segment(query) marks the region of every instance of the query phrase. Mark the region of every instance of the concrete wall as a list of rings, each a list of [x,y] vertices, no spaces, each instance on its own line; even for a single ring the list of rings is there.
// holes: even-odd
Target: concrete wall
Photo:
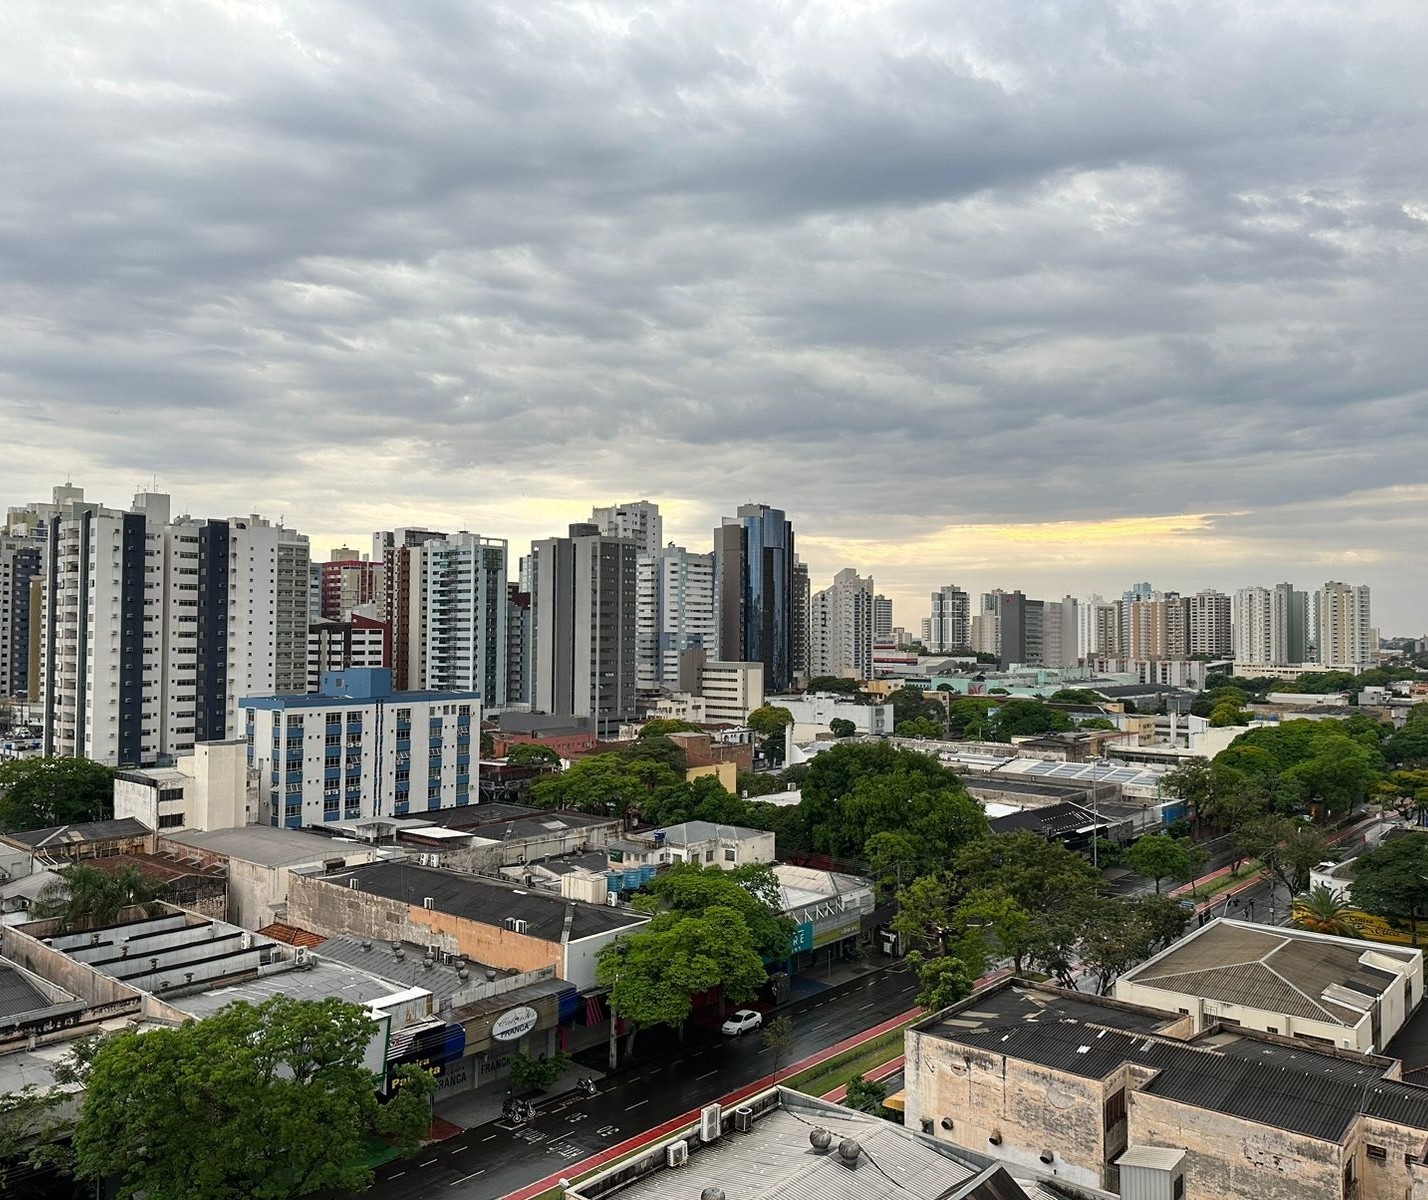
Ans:
[[[1428,1165],[1423,1164],[1424,1136],[1422,1131],[1391,1124],[1374,1118],[1364,1117],[1358,1123],[1357,1136],[1353,1141],[1356,1176],[1360,1181],[1362,1200],[1428,1200]],[[1384,1152],[1382,1156],[1370,1155],[1370,1147]]]
[[[1136,1091],[1129,1096],[1129,1136],[1132,1144],[1186,1149],[1186,1195],[1201,1200],[1339,1200],[1345,1151],[1339,1144],[1308,1137]]]
[[[1371,1022],[1367,1014],[1355,1029],[1334,1022],[1313,1020],[1221,1001],[1207,999],[1136,981],[1118,980],[1113,993],[1117,1000],[1171,1012],[1186,1010],[1196,1019],[1197,1032],[1224,1018],[1250,1029],[1292,1037],[1321,1039],[1340,1049],[1364,1053],[1374,1052]]]
[[[910,1029],[906,1038],[906,1125],[916,1129],[923,1118],[930,1119],[936,1137],[1042,1172],[1047,1167],[1039,1160],[1043,1152],[1053,1151],[1058,1175],[1071,1183],[1102,1188],[1106,1175],[1106,1152],[1102,1126],[1103,1105],[1116,1088],[1098,1080],[1088,1080],[953,1044],[945,1039]],[[952,1129],[943,1128],[944,1117],[951,1119]]]
[[[139,1007],[140,994],[136,989],[101,974],[92,968],[71,958],[67,954],[43,944],[38,938],[48,936],[55,921],[36,922],[24,928],[8,927],[4,932],[4,956],[28,971],[40,976],[91,1006],[132,1004],[134,1010]]]

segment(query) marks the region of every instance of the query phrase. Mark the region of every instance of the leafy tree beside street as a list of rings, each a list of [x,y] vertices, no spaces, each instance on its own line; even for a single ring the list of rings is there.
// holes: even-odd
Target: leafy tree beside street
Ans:
[[[13,760],[0,764],[0,828],[12,832],[47,828],[67,824],[109,819],[113,814],[113,792],[114,770],[82,757],[44,757]]]
[[[338,1000],[299,1001],[278,995],[258,1006],[238,1001],[210,1017],[171,1028],[117,1033],[99,1044],[88,1073],[86,1092],[73,1140],[77,1174],[90,1182],[112,1180],[121,1199],[142,1195],[147,1200],[229,1200],[233,1197],[278,1200],[328,1189],[357,1190],[371,1183],[371,1170],[361,1165],[366,1138],[381,1134],[410,1153],[429,1129],[432,1078],[416,1068],[405,1068],[392,1100],[378,1104],[374,1079],[361,1062],[374,1028],[366,1008]]]
[[[507,748],[506,763],[511,766],[558,766],[561,760],[559,755],[552,747],[531,743],[516,743]]]
[[[1365,912],[1382,917],[1398,927],[1410,928],[1413,944],[1418,945],[1419,922],[1428,916],[1428,835],[1415,833],[1385,841],[1376,849],[1359,857],[1354,864],[1355,878],[1349,889],[1354,906]]]
[[[1143,836],[1128,849],[1124,858],[1125,865],[1143,877],[1154,880],[1156,893],[1160,893],[1162,881],[1169,879],[1187,879],[1191,876],[1195,861],[1195,846],[1187,839],[1177,839],[1165,834],[1157,833]]]
[[[1313,932],[1342,937],[1360,937],[1360,921],[1352,909],[1339,898],[1330,888],[1321,885],[1295,898],[1292,904],[1291,915],[1293,924],[1297,927]]]

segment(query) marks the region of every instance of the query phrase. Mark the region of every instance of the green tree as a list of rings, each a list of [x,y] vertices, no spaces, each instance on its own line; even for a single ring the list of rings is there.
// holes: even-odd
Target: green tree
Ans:
[[[940,1011],[967,997],[974,989],[977,976],[969,964],[955,955],[926,959],[919,954],[913,953],[907,956],[907,962],[917,974],[920,987],[915,1003],[930,1012]]]
[[[887,1093],[886,1085],[878,1081],[868,1081],[861,1072],[848,1081],[843,1105],[849,1108],[866,1113],[877,1115],[883,1111]]]
[[[702,732],[702,726],[686,720],[675,718],[656,718],[648,721],[642,726],[637,735],[638,739],[643,740],[653,737],[666,736],[672,733],[693,732]]]
[[[823,675],[811,678],[804,690],[806,695],[825,694],[842,695],[861,700],[865,698],[857,680],[848,677]]]
[[[759,750],[763,757],[781,764],[785,758],[785,729],[794,722],[792,713],[786,708],[766,704],[750,712],[746,722],[749,728],[762,739]]]
[[[994,706],[992,701],[982,698],[970,698],[952,702],[948,716],[948,736],[955,740],[985,741],[991,737],[993,724],[991,711]]]
[[[830,723],[830,730],[836,738],[840,739],[853,736],[857,731],[856,723],[843,718],[834,718]]]
[[[551,747],[532,743],[516,743],[509,747],[506,756],[507,764],[513,766],[536,766],[559,765],[561,756]]]
[[[95,1054],[74,1139],[77,1173],[88,1181],[111,1180],[121,1198],[142,1195],[148,1200],[227,1200],[238,1196],[277,1200],[331,1188],[357,1190],[371,1183],[371,1170],[361,1164],[364,1137],[381,1132],[406,1150],[415,1149],[430,1123],[429,1094],[435,1083],[425,1073],[410,1068],[389,1103],[378,1106],[374,1079],[361,1062],[374,1028],[366,1008],[338,1000],[300,1001],[279,995],[257,1006],[238,1001],[206,1019],[150,1031],[124,1031],[104,1040]]]
[[[921,716],[898,724],[895,729],[896,736],[924,740],[936,740],[944,737],[944,731],[941,723],[929,717]]]
[[[1073,723],[1065,713],[1048,707],[1043,701],[1032,699],[1014,699],[1006,702],[997,709],[992,721],[992,739],[998,741],[1010,741],[1012,737],[1035,735],[1073,729]]]
[[[772,867],[766,864],[746,864],[728,872],[715,864],[682,863],[658,875],[646,887],[647,894],[636,902],[647,911],[699,915],[717,907],[731,909],[740,914],[755,950],[765,962],[786,959],[790,953],[795,926],[793,921],[779,912],[781,891]]]
[[[919,876],[897,892],[897,912],[890,923],[892,928],[909,943],[921,945],[939,955],[946,955],[953,930],[952,913],[960,894],[950,874],[940,872]]]
[[[779,1015],[764,1025],[761,1040],[762,1049],[772,1053],[772,1074],[776,1083],[780,1064],[787,1061],[794,1052],[796,1042],[793,1024],[788,1015]]]
[[[1321,833],[1307,819],[1278,816],[1267,816],[1247,823],[1235,834],[1235,842],[1241,852],[1260,860],[1270,872],[1274,879],[1293,896],[1307,890],[1311,869],[1325,859],[1327,844]]]
[[[1012,958],[1014,972],[1020,975],[1038,944],[1037,921],[1011,897],[996,889],[980,889],[965,896],[952,915],[953,924],[965,934],[982,938],[997,957]]]
[[[0,824],[6,831],[17,832],[112,818],[114,770],[81,757],[44,757],[12,760],[0,764]]]
[[[495,754],[494,749],[494,738],[492,733],[483,731],[480,736],[479,747],[479,751],[481,759],[489,759],[494,758]]]
[[[811,763],[803,783],[801,807],[815,848],[836,857],[849,858],[866,853],[874,837],[882,833],[905,833],[919,845],[917,870],[933,870],[938,862],[945,864],[960,847],[987,830],[985,809],[966,793],[957,777],[929,755],[881,743],[840,743],[819,754]]]
[[[21,1189],[11,1185],[11,1170],[17,1165],[30,1169],[53,1167],[64,1169],[72,1166],[71,1155],[65,1142],[71,1124],[58,1112],[71,1095],[65,1089],[54,1087],[43,1089],[27,1085],[18,1091],[0,1093],[0,1195],[21,1195]]]
[[[1082,963],[1096,980],[1098,994],[1105,995],[1120,975],[1181,935],[1188,923],[1189,914],[1171,899],[1158,896],[1129,898],[1107,898],[1098,900],[1087,908],[1079,946]]]
[[[152,914],[158,911],[158,903],[167,893],[167,888],[146,878],[139,870],[131,866],[116,872],[103,871],[82,862],[61,870],[59,880],[43,889],[31,909],[36,917],[60,917],[66,929],[97,927],[114,923],[126,907],[143,906]]]
[[[1291,908],[1292,923],[1297,927],[1313,932],[1343,937],[1360,937],[1360,922],[1350,907],[1342,901],[1336,893],[1328,887],[1321,885],[1294,899]]]
[[[1099,880],[1097,873],[1085,859],[1064,847],[1026,830],[1003,834],[988,834],[967,845],[956,857],[955,874],[967,892],[981,889],[1006,895],[1025,912],[1037,917],[1071,907],[1094,892]]]
[[[1192,830],[1198,833],[1203,814],[1214,791],[1213,777],[1210,761],[1202,757],[1194,757],[1185,761],[1162,777],[1161,790],[1163,794],[1185,802],[1189,811]]]
[[[631,1022],[627,1052],[631,1051],[639,1028],[662,1023],[681,1029],[692,1011],[692,998],[719,986],[727,1003],[737,1004],[752,998],[768,979],[753,936],[741,910],[717,904],[699,915],[673,911],[660,913],[638,931],[618,939],[601,950],[596,966],[596,981],[610,989],[610,1011]]]
[[[1418,922],[1428,915],[1428,835],[1415,833],[1386,841],[1376,849],[1359,857],[1355,863],[1355,877],[1349,891],[1354,905],[1364,911],[1384,918],[1400,926],[1406,925],[1411,930],[1413,945],[1418,945]]]
[[[564,772],[539,780],[531,789],[531,801],[538,806],[562,808],[591,813],[623,815],[631,809],[637,810],[660,792],[683,785],[682,775],[665,763],[645,760],[633,761],[619,754],[609,753],[583,758]]]
[[[892,706],[894,729],[904,722],[926,717],[941,725],[944,709],[940,702],[928,698],[920,688],[903,687],[890,692],[884,702]]]
[[[1125,861],[1127,866],[1141,876],[1154,880],[1156,892],[1160,892],[1162,881],[1168,878],[1179,878],[1189,873],[1191,861],[1187,849],[1188,843],[1165,834],[1148,834],[1137,840],[1126,852]]]
[[[520,1090],[545,1090],[552,1086],[573,1063],[573,1059],[566,1053],[558,1052],[553,1056],[537,1055],[522,1051],[512,1057],[510,1067],[510,1077],[514,1086]]]

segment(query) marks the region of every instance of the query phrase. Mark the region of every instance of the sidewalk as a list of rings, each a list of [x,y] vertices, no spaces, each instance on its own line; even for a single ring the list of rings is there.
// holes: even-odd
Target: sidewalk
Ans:
[[[508,1081],[500,1081],[485,1088],[436,1101],[433,1114],[438,1118],[467,1129],[501,1118]],[[582,1076],[598,1080],[604,1077],[602,1072],[576,1062],[548,1089],[533,1097],[538,1109],[558,1101],[567,1094],[583,1095],[576,1090],[576,1083]]]

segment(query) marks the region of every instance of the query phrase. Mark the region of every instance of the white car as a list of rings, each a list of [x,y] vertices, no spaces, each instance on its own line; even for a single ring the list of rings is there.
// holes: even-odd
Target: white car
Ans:
[[[722,1033],[726,1035],[737,1036],[751,1030],[759,1028],[763,1022],[763,1015],[758,1011],[747,1009],[742,1009],[737,1011],[722,1024]]]

